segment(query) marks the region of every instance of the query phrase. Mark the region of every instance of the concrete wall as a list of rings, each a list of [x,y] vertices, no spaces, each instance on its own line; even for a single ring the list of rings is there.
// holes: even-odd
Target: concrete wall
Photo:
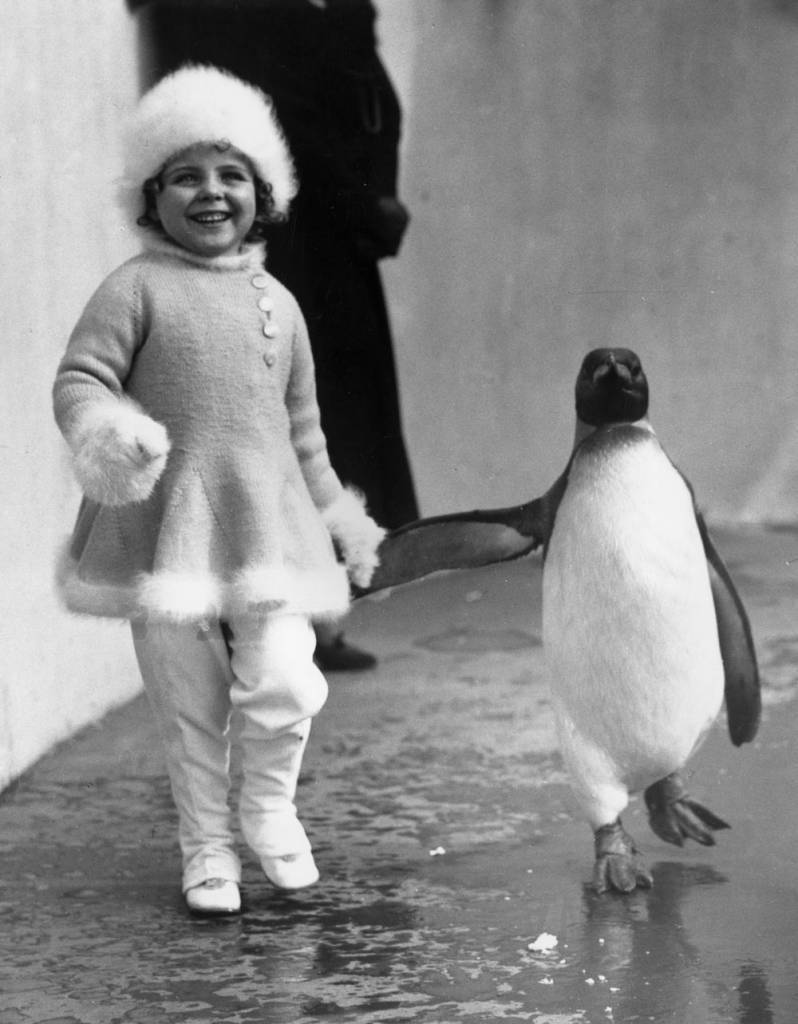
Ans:
[[[4,5],[0,101],[6,143],[0,148],[0,168],[3,253],[0,287],[3,310],[3,340],[0,349],[0,470],[3,482],[0,528],[0,788],[51,745],[139,689],[126,630],[119,626],[69,618],[58,606],[51,585],[56,547],[69,531],[79,498],[50,409],[50,389],[55,369],[75,319],[100,279],[131,252],[111,202],[111,178],[116,175],[119,117],[138,93],[133,25],[123,3],[87,0],[27,0]]]
[[[544,489],[562,468],[571,444],[573,380],[584,353],[599,344],[635,347],[650,373],[653,421],[715,520],[794,519],[798,510],[798,419],[794,397],[798,371],[798,15],[790,0],[619,0],[419,0],[412,4],[413,41],[389,38],[390,18],[382,23],[387,49],[410,88],[404,159],[404,194],[415,215],[405,247],[388,274],[399,346],[406,421],[425,513],[520,500]]]
[[[690,476],[713,519],[794,519],[798,502],[798,416],[796,412],[798,215],[796,157],[798,114],[798,4],[782,0],[379,0],[385,57],[403,96],[406,115],[402,189],[415,217],[400,258],[387,264],[408,434],[424,512],[515,502],[543,490],[561,469],[571,444],[573,379],[584,352],[599,344],[629,345],[641,352],[652,382],[654,420],[668,447]],[[56,741],[136,692],[139,685],[125,627],[69,618],[58,608],[51,586],[53,556],[74,515],[78,496],[50,411],[49,386],[70,328],[99,279],[133,250],[112,206],[110,181],[117,172],[118,123],[138,94],[136,32],[122,0],[26,0],[4,9],[0,104],[8,142],[2,149],[3,321],[0,468],[5,485],[0,510],[0,788]]]

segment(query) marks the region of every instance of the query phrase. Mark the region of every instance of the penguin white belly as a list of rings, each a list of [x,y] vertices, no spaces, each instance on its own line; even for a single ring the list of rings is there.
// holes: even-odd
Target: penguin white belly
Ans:
[[[679,768],[689,758],[721,708],[724,681],[715,614],[706,561],[689,490],[652,434],[638,428],[598,431],[576,451],[549,543],[543,576],[543,635],[563,756],[572,774],[575,792],[593,828],[615,820],[628,803],[628,796]]]

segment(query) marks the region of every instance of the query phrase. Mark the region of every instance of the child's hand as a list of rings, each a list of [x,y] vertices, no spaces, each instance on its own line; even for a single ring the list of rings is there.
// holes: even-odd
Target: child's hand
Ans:
[[[387,532],[370,517],[365,514],[362,521],[352,538],[347,543],[340,536],[338,540],[350,580],[358,587],[364,588],[368,586],[379,563],[376,551]]]
[[[164,468],[170,445],[165,428],[150,417],[128,399],[107,402],[92,403],[80,416],[73,434],[76,477],[87,497],[107,506],[118,506],[147,500]]]
[[[347,489],[323,514],[324,521],[343,558],[351,581],[358,587],[367,587],[378,564],[377,548],[387,532],[367,514],[362,497],[354,491]]]

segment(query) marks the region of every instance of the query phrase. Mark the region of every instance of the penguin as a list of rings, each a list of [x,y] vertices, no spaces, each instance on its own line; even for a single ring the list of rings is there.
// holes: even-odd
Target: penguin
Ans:
[[[594,835],[594,890],[627,893],[652,886],[652,876],[621,819],[632,794],[643,792],[651,828],[662,840],[681,846],[687,838],[709,847],[727,823],[688,795],[680,772],[698,748],[725,701],[730,738],[736,747],[755,738],[761,715],[760,683],[752,632],[745,608],[697,507],[692,486],[666,454],[648,418],[649,385],[640,360],[633,350],[601,347],[585,355],[575,385],[576,426],[572,451],[565,470],[544,495],[512,508],[460,512],[419,520],[389,534],[379,550],[380,562],[368,593],[402,584],[440,570],[471,568],[520,557],[543,547],[543,640],[559,743],[575,798]]]

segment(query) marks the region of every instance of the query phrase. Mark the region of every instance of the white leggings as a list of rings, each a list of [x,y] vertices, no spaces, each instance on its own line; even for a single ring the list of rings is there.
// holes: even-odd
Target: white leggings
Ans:
[[[275,614],[262,618],[231,619],[226,639],[219,623],[200,628],[196,623],[132,622],[134,645],[143,680],[165,747],[167,766],[178,814],[184,891],[212,876],[240,882],[241,866],[235,850],[229,799],[230,779],[230,720],[234,708],[239,717],[243,777],[239,805],[239,816],[244,839],[258,857],[275,857],[311,849],[293,802],[311,719],[323,707],[328,691],[326,681],[313,662],[315,636],[306,617],[290,614]]]

